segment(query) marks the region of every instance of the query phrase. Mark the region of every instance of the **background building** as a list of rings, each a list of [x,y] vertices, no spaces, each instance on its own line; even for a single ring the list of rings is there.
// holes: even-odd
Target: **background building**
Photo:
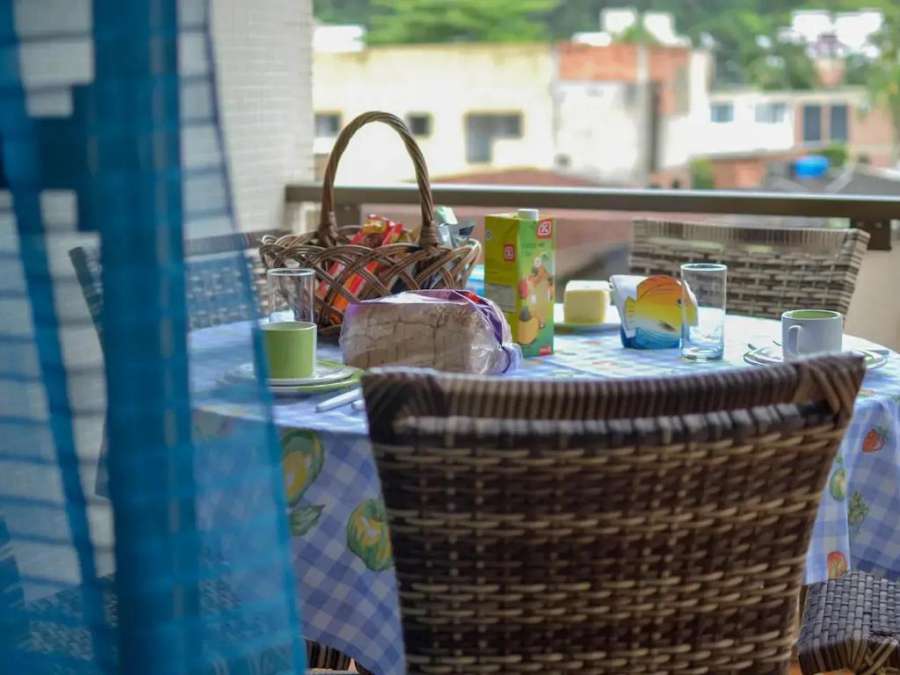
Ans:
[[[709,50],[690,47],[661,16],[644,23],[663,37],[649,42],[619,42],[616,37],[634,26],[634,12],[611,10],[603,14],[604,32],[579,34],[578,40],[555,43],[444,43],[362,47],[359,27],[325,27],[313,43],[322,46],[313,53],[316,162],[320,173],[339,130],[358,113],[375,108],[403,116],[427,156],[432,176],[461,176],[513,169],[528,169],[566,174],[595,184],[629,186],[691,186],[694,160],[707,160],[713,167],[713,188],[751,188],[761,185],[773,162],[782,163],[805,154],[829,151],[839,145],[842,158],[884,168],[892,163],[892,126],[886,110],[872,107],[865,87],[842,85],[843,64],[823,56],[813,63],[824,73],[836,74],[834,85],[810,89],[766,90],[753,86],[714,88],[714,64]],[[341,179],[360,183],[410,181],[413,169],[388,128],[365,128],[351,144],[341,165]],[[792,40],[815,43],[809,15],[797,16]],[[847,40],[855,45],[861,38],[849,29]],[[870,16],[855,17],[865,29]]]
[[[692,138],[701,132],[708,114],[709,58],[705,52],[684,47],[651,46],[615,43],[603,47],[581,43],[543,44],[450,44],[376,47],[343,52],[328,51],[314,53],[315,150],[321,161],[328,155],[339,129],[356,115],[370,109],[387,110],[404,117],[427,156],[433,176],[518,167],[555,170],[610,184],[645,185],[655,172],[685,166],[694,153]],[[412,177],[410,164],[397,149],[391,130],[365,128],[348,150],[341,177],[358,182],[407,180]]]
[[[514,166],[552,167],[554,159],[554,127],[551,85],[555,68],[552,48],[545,44],[443,44],[375,47],[356,52],[314,54],[315,151],[320,160],[328,155],[338,131],[355,116],[367,110],[386,110],[405,118],[427,158],[433,175],[458,173],[473,169]],[[353,182],[392,182],[413,178],[412,166],[392,130],[377,125],[363,129],[349,147],[339,173],[342,179]]]

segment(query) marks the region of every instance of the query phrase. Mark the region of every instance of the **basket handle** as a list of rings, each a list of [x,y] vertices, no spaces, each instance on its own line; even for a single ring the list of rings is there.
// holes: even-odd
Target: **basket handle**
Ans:
[[[379,111],[370,111],[359,115],[343,128],[336,140],[328,161],[324,176],[318,237],[323,243],[330,245],[337,241],[337,223],[335,213],[334,182],[339,160],[353,135],[363,126],[371,122],[382,122],[396,131],[401,137],[414,164],[421,203],[421,213],[422,223],[420,235],[420,245],[425,248],[436,247],[438,242],[434,222],[434,203],[424,156],[404,122],[398,117],[390,113]]]

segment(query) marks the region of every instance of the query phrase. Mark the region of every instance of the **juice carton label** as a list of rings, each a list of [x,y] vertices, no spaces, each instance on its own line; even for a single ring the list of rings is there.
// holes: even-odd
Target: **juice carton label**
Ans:
[[[503,311],[511,327],[514,338],[521,346],[525,357],[552,354],[554,329],[553,316],[555,297],[554,281],[555,273],[555,223],[550,217],[532,221],[513,214],[488,215],[485,220],[485,296],[496,302]]]

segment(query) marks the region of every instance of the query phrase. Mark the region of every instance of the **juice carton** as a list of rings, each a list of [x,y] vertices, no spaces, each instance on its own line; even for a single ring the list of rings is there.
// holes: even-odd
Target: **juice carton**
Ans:
[[[541,218],[536,209],[521,209],[516,213],[488,215],[485,220],[485,296],[494,301],[503,311],[511,327],[514,339],[520,344],[525,357],[551,354],[553,350],[554,322],[555,229],[553,218]]]

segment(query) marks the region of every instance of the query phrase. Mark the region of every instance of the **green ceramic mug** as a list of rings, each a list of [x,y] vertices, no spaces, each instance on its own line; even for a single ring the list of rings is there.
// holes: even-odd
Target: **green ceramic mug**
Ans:
[[[315,373],[315,361],[317,341],[317,329],[314,323],[302,321],[282,321],[262,324],[261,328],[269,367],[269,377],[277,379],[295,379],[312,377]]]

